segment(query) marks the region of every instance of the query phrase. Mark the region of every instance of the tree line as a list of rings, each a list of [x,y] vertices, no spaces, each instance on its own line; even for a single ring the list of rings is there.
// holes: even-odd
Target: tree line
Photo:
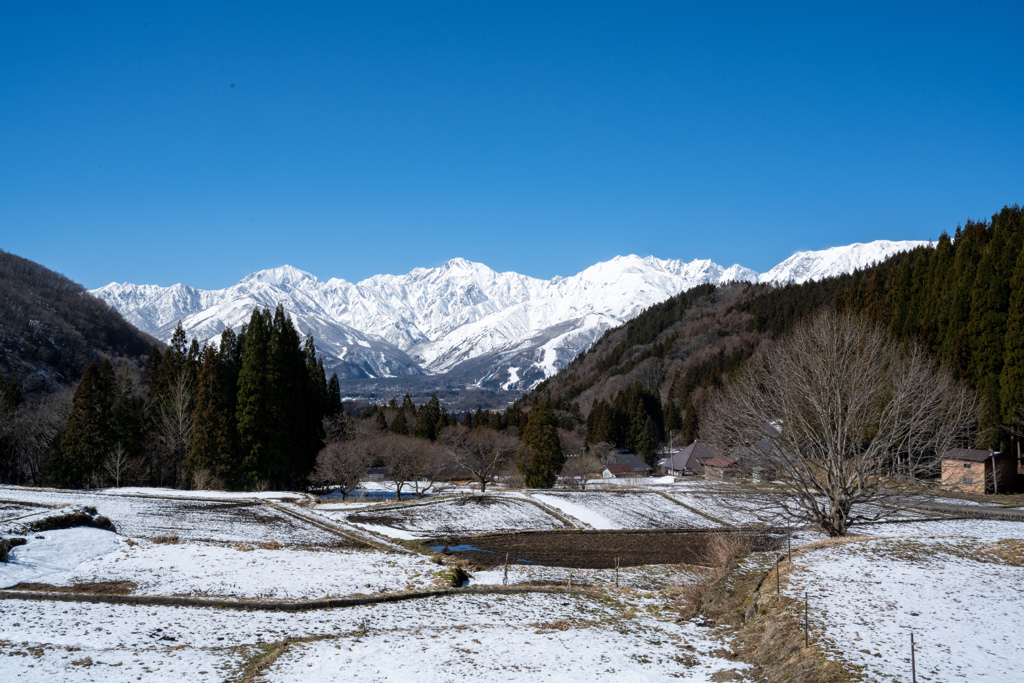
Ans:
[[[326,437],[325,429],[342,409],[337,377],[327,381],[311,335],[302,339],[280,304],[275,311],[257,309],[238,333],[226,328],[216,345],[200,345],[195,338],[189,343],[180,323],[165,351],[154,345],[143,369],[124,362],[115,367],[109,360],[89,364],[72,395],[63,424],[50,438],[37,475],[38,483],[69,488],[132,484],[186,488],[234,488],[295,487],[303,484]]]
[[[76,388],[25,402],[16,380],[0,378],[0,477],[4,482],[72,488],[135,485],[204,489],[256,489],[331,486],[350,491],[372,466],[385,468],[398,487],[423,495],[440,481],[474,479],[483,490],[500,477],[532,487],[552,487],[562,474],[566,450],[578,455],[583,441],[581,417],[543,404],[527,409],[515,404],[503,411],[449,412],[435,396],[416,406],[408,395],[352,413],[343,406],[338,375],[327,378],[312,336],[301,337],[281,305],[274,311],[257,308],[240,331],[224,330],[216,344],[201,345],[178,325],[167,347],[153,346],[144,364],[103,361],[88,364]],[[573,461],[564,475],[577,482],[583,462],[586,475],[599,470],[591,457]]]

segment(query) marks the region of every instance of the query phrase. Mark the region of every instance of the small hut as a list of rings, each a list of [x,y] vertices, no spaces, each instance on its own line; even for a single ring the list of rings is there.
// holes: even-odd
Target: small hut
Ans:
[[[1016,485],[1017,469],[1016,459],[1011,454],[977,449],[969,449],[957,448],[946,452],[942,457],[942,488],[986,494],[1013,491]]]

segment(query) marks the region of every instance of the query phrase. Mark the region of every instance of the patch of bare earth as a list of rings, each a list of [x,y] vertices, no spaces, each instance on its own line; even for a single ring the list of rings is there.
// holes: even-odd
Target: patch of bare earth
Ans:
[[[26,582],[17,584],[9,590],[16,590],[38,592],[65,593],[78,593],[102,595],[132,595],[137,588],[137,584],[131,581],[102,581],[98,582],[87,582],[77,583],[67,586],[56,586],[51,584]]]

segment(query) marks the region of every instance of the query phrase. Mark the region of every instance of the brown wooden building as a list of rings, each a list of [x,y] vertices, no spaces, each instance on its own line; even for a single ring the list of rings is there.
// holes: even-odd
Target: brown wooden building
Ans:
[[[1015,491],[1017,475],[1017,465],[1016,458],[1010,454],[976,449],[951,449],[942,456],[942,488],[981,493],[1006,493]]]

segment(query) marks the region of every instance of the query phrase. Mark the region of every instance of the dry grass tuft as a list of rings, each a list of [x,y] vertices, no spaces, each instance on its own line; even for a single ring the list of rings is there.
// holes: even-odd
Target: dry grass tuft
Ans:
[[[565,620],[560,620],[552,622],[540,622],[528,624],[537,629],[536,633],[540,633],[556,631],[568,631],[571,627],[570,621]]]
[[[150,539],[153,543],[160,544],[179,544],[180,540],[178,536],[174,535],[162,535],[160,536],[153,537]]]

